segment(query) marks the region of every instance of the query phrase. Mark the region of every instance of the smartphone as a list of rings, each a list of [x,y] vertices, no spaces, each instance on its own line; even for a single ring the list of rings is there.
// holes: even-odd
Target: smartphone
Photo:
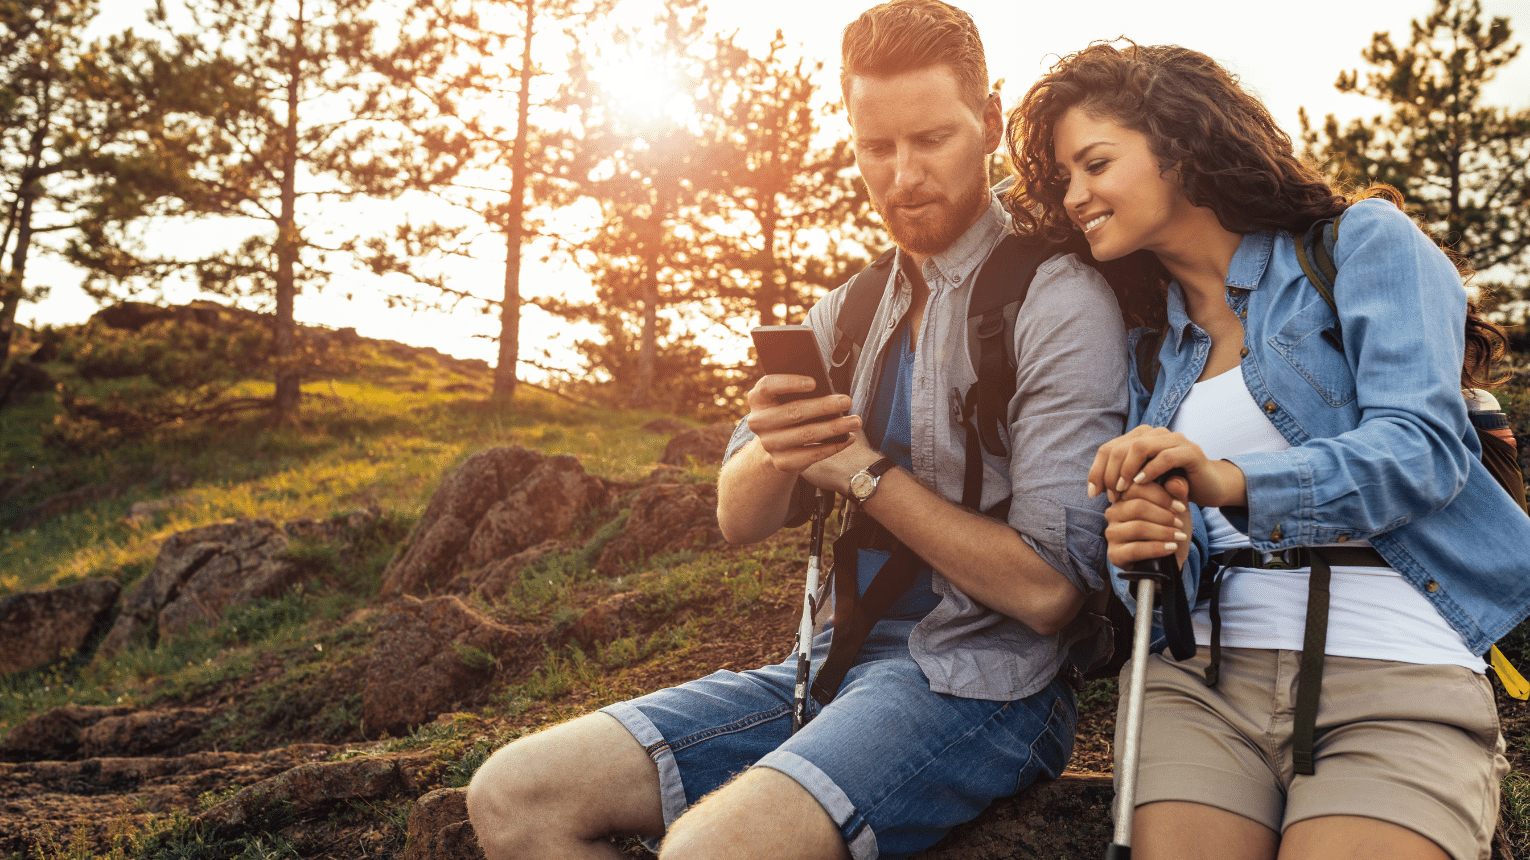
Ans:
[[[810,326],[804,325],[755,326],[751,331],[760,365],[765,374],[789,374],[811,377],[815,382],[814,390],[781,396],[782,401],[819,397],[834,393],[825,362],[818,347],[816,338]],[[823,442],[837,444],[849,438],[842,434]]]

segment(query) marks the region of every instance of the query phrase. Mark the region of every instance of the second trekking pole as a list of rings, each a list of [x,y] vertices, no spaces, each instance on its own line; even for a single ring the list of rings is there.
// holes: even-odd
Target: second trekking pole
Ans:
[[[830,505],[831,495],[819,488],[815,494],[815,509],[811,517],[810,546],[802,616],[799,621],[797,640],[798,659],[795,683],[791,730],[793,735],[808,722],[808,687],[810,675],[812,643],[819,598],[824,527]]]
[[[1123,698],[1124,705],[1117,717],[1124,722],[1124,733],[1116,785],[1114,835],[1105,855],[1106,860],[1130,860],[1132,830],[1145,698],[1145,679],[1153,622],[1153,608],[1158,588],[1163,586],[1166,596],[1179,574],[1174,552],[1154,560],[1153,569],[1148,571],[1122,571],[1121,578],[1134,582],[1136,603],[1130,682]],[[1186,477],[1182,469],[1174,469],[1157,479],[1161,485],[1171,476]]]

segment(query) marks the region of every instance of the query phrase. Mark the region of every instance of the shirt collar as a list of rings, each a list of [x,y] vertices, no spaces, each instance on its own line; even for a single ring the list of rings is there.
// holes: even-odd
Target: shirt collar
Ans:
[[[996,196],[990,192],[988,207],[966,231],[946,249],[928,258],[923,274],[933,290],[938,283],[946,282],[957,284],[966,283],[986,260],[992,249],[1010,229],[1010,216]],[[896,270],[901,271],[903,250],[899,248]]]
[[[1261,231],[1244,235],[1231,261],[1225,283],[1227,287],[1248,290],[1256,290],[1266,271],[1273,254],[1275,235],[1274,231]],[[1186,311],[1183,291],[1176,280],[1170,284],[1167,297],[1168,338],[1176,354],[1182,349],[1186,330],[1191,323]]]

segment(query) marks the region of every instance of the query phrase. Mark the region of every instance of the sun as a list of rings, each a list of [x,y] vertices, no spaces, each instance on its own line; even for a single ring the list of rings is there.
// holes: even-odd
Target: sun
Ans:
[[[615,104],[632,119],[643,125],[687,126],[696,118],[696,109],[693,91],[686,85],[683,73],[665,58],[649,53],[633,52],[597,61],[591,70],[591,76],[602,89],[611,95]]]

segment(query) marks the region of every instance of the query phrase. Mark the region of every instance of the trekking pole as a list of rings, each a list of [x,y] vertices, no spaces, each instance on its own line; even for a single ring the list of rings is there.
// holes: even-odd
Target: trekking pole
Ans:
[[[815,509],[811,517],[810,552],[804,594],[803,610],[797,633],[797,650],[798,658],[794,694],[791,730],[793,735],[808,722],[807,706],[812,644],[821,572],[822,547],[825,523],[830,505],[830,495],[819,488],[815,494]]]
[[[1154,560],[1153,571],[1124,571],[1120,574],[1123,579],[1135,582],[1136,602],[1130,683],[1121,717],[1126,722],[1121,754],[1121,766],[1117,785],[1114,834],[1105,854],[1106,860],[1130,860],[1132,828],[1135,805],[1136,784],[1145,700],[1145,680],[1148,652],[1153,624],[1152,617],[1156,590],[1160,584],[1167,588],[1178,574],[1175,554],[1171,553]],[[1158,479],[1160,485],[1172,476],[1185,477],[1183,470],[1175,468]]]

